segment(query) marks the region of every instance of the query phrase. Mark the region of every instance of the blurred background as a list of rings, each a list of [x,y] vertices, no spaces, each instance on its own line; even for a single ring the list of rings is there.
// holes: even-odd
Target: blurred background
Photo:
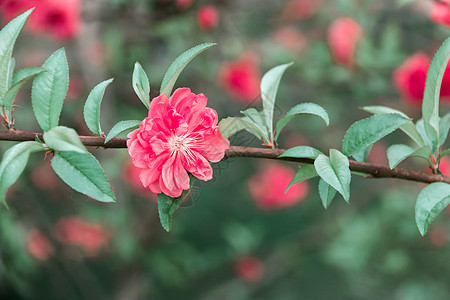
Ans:
[[[190,197],[175,214],[172,233],[166,233],[159,224],[155,195],[141,187],[138,176],[125,149],[91,149],[102,164],[111,181],[118,203],[102,204],[71,190],[51,170],[49,157],[33,153],[26,171],[8,193],[9,210],[0,208],[0,299],[275,299],[450,299],[450,208],[436,219],[425,237],[421,237],[414,223],[414,203],[422,184],[396,180],[368,179],[352,176],[350,206],[338,194],[327,211],[323,208],[317,191],[318,179],[295,185],[287,195],[284,191],[299,165],[254,159],[233,158],[214,165],[214,179],[209,182],[197,182]],[[321,120],[306,116],[292,121],[279,138],[280,148],[308,145],[327,152],[330,147],[340,149],[345,131],[354,121],[370,116],[358,108],[365,105],[386,105],[403,111],[416,120],[421,117],[421,102],[427,70],[433,53],[450,34],[450,1],[370,0],[227,0],[0,0],[0,16],[3,24],[32,6],[36,7],[15,47],[16,68],[40,66],[57,48],[66,47],[71,80],[60,123],[77,129],[80,135],[90,134],[83,120],[82,109],[89,91],[101,81],[114,77],[102,104],[102,126],[106,134],[117,121],[145,118],[147,111],[132,90],[131,78],[134,62],[139,61],[149,75],[153,97],[158,95],[159,86],[166,69],[177,56],[187,49],[204,42],[218,42],[216,46],[195,58],[180,76],[177,85],[208,96],[208,106],[218,110],[219,118],[236,116],[249,107],[261,108],[259,85],[262,74],[276,65],[293,61],[283,78],[278,92],[275,117],[279,118],[297,103],[311,101],[321,105],[329,112],[331,123],[327,129]],[[18,96],[15,114],[17,129],[39,132],[30,104],[29,86]],[[386,148],[393,143],[409,143],[400,131],[374,145],[369,157],[370,162],[387,164]],[[449,111],[450,95],[450,71],[443,77],[441,115]],[[243,132],[231,138],[232,145],[261,147],[261,142]],[[400,166],[426,170],[424,163],[410,160]],[[450,161],[444,158],[440,169],[448,176]],[[3,153],[14,142],[0,142],[0,148]]]

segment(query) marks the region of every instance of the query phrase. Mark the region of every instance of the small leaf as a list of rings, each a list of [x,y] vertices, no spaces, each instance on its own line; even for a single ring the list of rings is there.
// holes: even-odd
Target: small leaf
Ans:
[[[287,193],[290,187],[293,185],[301,182],[315,177],[318,176],[318,175],[313,165],[307,164],[303,164],[296,173],[286,189],[285,193]]]
[[[424,122],[424,125],[427,136],[431,142],[433,152],[437,152],[440,144],[439,137],[439,102],[442,79],[450,57],[450,38],[447,38],[434,55],[428,70],[427,74],[422,106],[422,114]]]
[[[319,195],[321,199],[323,205],[325,209],[327,209],[331,203],[335,196],[337,192],[333,187],[328,184],[321,178],[319,182],[319,187],[318,185],[319,191]]]
[[[117,136],[119,134],[127,130],[138,128],[141,122],[142,121],[136,120],[129,120],[125,121],[122,121],[115,124],[108,134],[105,140],[105,144],[113,138]]]
[[[7,91],[11,87],[14,73],[15,63],[15,59],[12,57],[10,60],[8,70],[8,76]]]
[[[196,57],[196,56],[212,46],[216,45],[216,43],[204,43],[206,44],[201,44],[194,47],[186,51],[176,58],[167,71],[162,81],[160,92],[161,94],[165,94],[169,98],[171,94],[176,81],[182,71],[192,59]]]
[[[51,165],[56,174],[68,185],[77,191],[101,202],[115,202],[115,197],[104,171],[95,157],[88,153],[83,154],[75,152],[57,152],[53,158],[52,157]]]
[[[2,160],[0,164],[0,202],[7,206],[5,199],[5,195],[9,187],[14,184],[22,173],[26,166],[30,153],[45,150],[42,144],[37,142],[31,141],[22,142],[13,146],[4,153]]]
[[[353,157],[356,161],[361,162],[366,162],[369,154],[372,148],[372,145],[370,145],[370,146],[366,148],[360,152],[353,155]]]
[[[442,212],[447,205],[450,204],[450,185],[446,183],[441,182],[437,182],[431,184],[427,186],[419,193],[416,204],[415,209],[415,214],[416,224],[422,236],[427,232],[429,226],[435,217],[441,212]]]
[[[280,133],[285,126],[294,118],[303,114],[309,114],[317,116],[323,119],[327,126],[329,125],[329,118],[327,112],[321,106],[314,103],[302,103],[295,106],[288,111],[284,117],[277,122],[276,127],[276,131],[275,140],[277,140]]]
[[[50,58],[41,66],[48,71],[38,75],[33,82],[32,93],[32,104],[35,115],[38,122],[43,131],[48,131],[52,128],[58,126],[59,120],[63,105],[64,100],[67,93],[69,81],[69,72],[67,60],[64,48],[61,48],[50,56]]]
[[[430,159],[431,152],[431,148],[428,146],[424,146],[417,150],[413,148],[406,145],[401,144],[397,144],[389,147],[387,151],[387,156],[389,163],[391,169],[396,167],[400,163],[407,158],[411,156],[420,157],[424,159],[431,165]]]
[[[0,32],[0,97],[3,97],[9,88],[9,84],[11,75],[9,71],[11,66],[11,59],[14,46],[17,38],[20,32],[23,27],[26,20],[33,10],[31,9],[20,15],[8,23]]]
[[[348,158],[337,150],[333,149],[330,149],[330,157],[321,154],[317,158],[314,163],[315,168],[317,173],[326,183],[330,185],[338,191],[344,198],[347,203],[349,201],[350,193],[350,189],[351,173],[349,167],[349,163]]]
[[[246,116],[241,118],[242,119],[254,125],[266,136],[268,136],[268,134],[263,115],[255,109],[251,108],[240,112]]]
[[[276,96],[280,81],[282,76],[287,68],[293,64],[292,62],[290,63],[281,65],[273,68],[266,73],[264,75],[261,81],[261,94],[263,106],[263,110],[265,119],[265,123],[267,127],[269,133],[269,137],[272,138],[273,136],[273,116],[275,105]]]
[[[74,129],[62,126],[58,126],[53,128],[49,131],[44,133],[43,137],[46,145],[50,148],[57,151],[72,151],[80,153],[89,153],[85,147],[82,143],[78,135]]]
[[[416,127],[412,121],[410,121],[405,124],[400,126],[399,129],[401,130],[407,135],[420,147],[424,146],[426,144],[421,135],[416,128]],[[410,118],[407,115],[402,112],[398,110],[383,106],[366,106],[361,109],[374,114],[383,114],[396,113],[406,118]]]
[[[223,119],[219,122],[218,126],[222,136],[228,139],[230,137],[238,132],[242,130],[246,130],[252,133],[259,139],[263,140],[265,144],[270,143],[269,139],[258,127],[251,123],[241,118],[235,117],[230,117]]]
[[[447,138],[449,130],[450,130],[450,113],[449,113],[444,116],[445,117],[440,118],[439,125],[439,134],[440,132],[439,141],[439,148],[443,146]]]
[[[444,156],[450,153],[450,149],[446,149],[448,150],[441,151],[439,155],[439,160]]]
[[[306,146],[297,146],[299,147],[294,147],[287,150],[281,154],[278,158],[286,157],[301,158],[305,158],[316,159],[318,155],[323,154],[322,152],[312,147]]]
[[[162,227],[168,232],[170,232],[172,228],[172,216],[176,210],[180,205],[185,198],[189,190],[182,191],[181,197],[173,198],[162,193],[158,194],[157,197],[158,208],[160,220]]]
[[[432,143],[429,139],[426,133],[423,119],[421,119],[417,121],[416,125],[415,125],[417,130],[421,136],[426,145],[428,145],[431,149],[432,147]]]
[[[134,91],[141,101],[147,108],[148,110],[150,103],[150,85],[148,77],[141,65],[137,61],[134,66],[134,69],[132,77],[132,83]]]
[[[102,132],[100,122],[100,110],[101,104],[105,91],[107,87],[114,79],[110,79],[100,83],[92,89],[86,101],[84,108],[84,118],[87,125],[91,132],[97,135],[102,136]]]
[[[396,130],[400,126],[410,121],[406,118],[398,114],[378,114],[365,119],[358,121],[351,125],[345,135],[342,148],[345,155],[350,156],[360,152],[382,138]]]

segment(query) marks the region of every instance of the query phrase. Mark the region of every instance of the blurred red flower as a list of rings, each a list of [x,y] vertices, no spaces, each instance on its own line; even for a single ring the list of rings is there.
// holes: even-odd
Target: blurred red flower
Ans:
[[[259,70],[256,55],[249,53],[244,53],[238,60],[229,62],[223,63],[219,71],[218,77],[221,84],[226,91],[232,98],[245,103],[250,103],[257,100],[260,93],[260,89],[261,75]]]
[[[234,268],[236,273],[242,278],[247,281],[253,283],[260,281],[263,277],[265,273],[265,268],[263,263],[259,259],[254,257],[249,256],[247,257],[243,257],[238,260],[235,264]]]
[[[442,1],[440,2],[432,2],[433,7],[432,8],[430,14],[430,19],[434,22],[440,25],[445,26],[450,26],[450,1]]]
[[[49,161],[45,160],[41,164],[37,165],[32,169],[31,174],[31,179],[34,185],[40,189],[45,190],[53,190],[57,188],[61,181],[59,180],[57,176],[52,169]]]
[[[36,0],[0,0],[0,14],[3,20],[3,23],[6,23],[10,21],[15,17],[29,9],[33,7]]]
[[[177,7],[178,9],[182,10],[187,8],[191,6],[194,1],[195,0],[178,0],[176,1]]]
[[[197,19],[199,26],[201,29],[206,31],[215,29],[217,27],[219,20],[219,13],[217,9],[214,6],[210,5],[206,5],[202,7],[201,7],[197,13]]]
[[[442,174],[446,176],[450,176],[450,158],[448,156],[443,156],[439,162],[439,169],[442,173]]]
[[[414,105],[421,105],[425,87],[427,71],[431,61],[428,55],[422,52],[420,52],[411,56],[400,66],[393,72],[393,84],[405,100]],[[450,73],[447,66],[441,85],[440,96],[449,101],[450,93]]]
[[[284,27],[279,29],[274,33],[273,38],[274,42],[281,45],[287,49],[295,53],[299,53],[306,47],[307,43],[306,37],[294,28],[290,27]]]
[[[328,29],[328,43],[333,57],[336,62],[343,65],[347,67],[352,67],[354,63],[355,52],[357,45],[363,34],[363,29],[354,19],[347,17],[342,17],[337,19],[332,23]]]
[[[141,169],[139,168],[134,166],[131,161],[127,161],[124,166],[124,170],[123,175],[125,180],[130,184],[133,189],[133,190],[138,192],[142,195],[146,197],[148,197],[155,200],[157,195],[150,190],[144,187],[141,181],[139,176],[140,176]]]
[[[295,172],[281,164],[276,162],[262,164],[262,171],[261,171],[250,178],[248,182],[249,191],[255,202],[258,207],[265,210],[274,210],[289,207],[294,205],[305,199],[308,193],[308,186],[306,182],[299,183],[292,186],[286,194],[285,191],[288,185],[294,176]]]
[[[56,237],[61,243],[78,246],[84,251],[85,255],[92,257],[97,255],[101,248],[105,246],[108,242],[111,235],[107,232],[98,224],[88,222],[78,217],[66,217],[59,220],[55,226],[54,231]]]
[[[28,235],[27,242],[27,251],[34,257],[41,260],[48,260],[54,251],[53,247],[47,237],[40,232],[39,230],[35,229],[31,229]]]
[[[291,0],[286,3],[283,9],[282,16],[284,18],[292,21],[305,20],[313,17],[322,4],[322,0]]]

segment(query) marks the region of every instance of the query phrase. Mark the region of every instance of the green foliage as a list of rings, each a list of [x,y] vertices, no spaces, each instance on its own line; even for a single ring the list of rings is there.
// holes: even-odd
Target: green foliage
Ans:
[[[430,161],[431,149],[429,146],[424,146],[417,150],[409,146],[402,144],[396,144],[389,147],[387,151],[387,156],[389,163],[391,169],[396,167],[400,163],[407,158],[413,156],[422,158],[426,160],[431,167],[433,162]]]
[[[181,197],[173,198],[162,193],[158,194],[157,199],[159,215],[161,224],[164,229],[168,232],[170,232],[172,228],[172,217],[177,208],[178,208],[185,198],[187,196],[188,190],[182,192]]]
[[[313,103],[302,103],[295,106],[289,110],[283,118],[278,121],[276,125],[276,129],[275,140],[277,140],[280,133],[285,126],[294,118],[303,114],[309,114],[317,116],[323,119],[327,126],[329,125],[329,117],[325,109],[323,109],[320,105]]]
[[[56,174],[68,185],[77,191],[101,202],[115,202],[115,197],[108,180],[103,169],[96,158],[89,153],[65,152],[57,152],[51,161],[51,165]]]
[[[318,190],[319,188],[319,195],[323,205],[325,209],[327,209],[331,203],[335,196],[337,192],[333,187],[328,184],[321,178],[319,181]]]
[[[125,131],[138,128],[141,121],[137,120],[127,120],[125,121],[121,121],[115,124],[108,134],[105,140],[105,144],[113,138],[117,136],[119,134]]]
[[[422,236],[427,232],[429,226],[434,219],[446,206],[450,204],[450,185],[446,183],[440,182],[436,182],[438,183],[433,183],[424,188],[419,194],[417,200],[415,210],[415,217],[417,226]]]
[[[254,125],[258,128],[260,132],[264,133],[265,137],[269,140],[269,135],[262,112],[258,112],[255,108],[250,108],[246,110],[240,112],[246,116],[241,118],[243,119],[243,120]]]
[[[22,173],[26,166],[30,153],[45,150],[42,144],[37,142],[31,141],[27,141],[15,145],[7,150],[4,154],[2,160],[0,164],[0,202],[7,206],[5,199],[5,195],[9,187],[15,183],[18,178]]]
[[[52,128],[58,126],[59,120],[63,105],[64,100],[68,89],[69,79],[69,72],[67,60],[64,48],[62,48],[52,54],[42,66],[47,72],[37,75],[33,82],[32,93],[32,104],[35,115],[38,122],[43,131],[48,131]]]
[[[361,162],[366,162],[367,159],[370,152],[372,148],[372,145],[371,145],[360,152],[353,155],[353,157],[356,161]]]
[[[450,113],[447,113],[444,117],[440,118],[439,123],[439,148],[442,147],[447,139],[448,133],[450,129]]]
[[[13,56],[10,60],[8,70],[8,74],[7,79],[8,77],[7,88],[9,89],[11,87],[13,79],[15,64],[15,60]]]
[[[44,133],[43,138],[46,145],[50,148],[57,151],[71,151],[81,153],[88,153],[87,149],[82,143],[78,135],[74,129],[63,126],[57,126]]]
[[[318,175],[314,166],[309,164],[303,164],[296,173],[286,189],[285,193],[287,192],[292,185],[296,184],[301,182],[318,176]]]
[[[350,189],[351,173],[349,167],[349,162],[347,157],[335,149],[330,149],[330,158],[322,154],[318,156],[314,163],[315,168],[317,173],[326,183],[330,185],[340,193],[348,203],[350,195]]]
[[[104,94],[107,87],[114,79],[110,79],[100,83],[92,89],[85,103],[84,110],[84,118],[87,125],[91,132],[102,137],[103,133],[101,129],[100,118],[100,109]]]
[[[13,48],[17,38],[26,20],[33,10],[31,9],[20,15],[8,23],[0,32],[0,97],[3,97],[9,88],[9,84],[12,70],[14,66],[11,59],[12,55]]]
[[[132,78],[132,85],[135,92],[138,97],[141,101],[147,108],[148,109],[150,105],[150,85],[149,80],[147,75],[140,64],[137,61],[134,66],[134,68]]]
[[[278,157],[280,158],[284,157],[305,158],[316,159],[320,154],[324,154],[322,152],[312,147],[308,146],[299,146],[297,147],[291,148],[287,150]]]
[[[269,144],[271,143],[269,139],[263,131],[256,125],[245,119],[237,117],[229,117],[221,120],[218,125],[220,132],[223,137],[228,138],[242,130],[246,130],[253,134],[263,141],[264,143]]]
[[[176,58],[170,66],[166,72],[162,81],[160,91],[161,94],[165,94],[169,98],[171,94],[176,81],[183,70],[191,60],[204,51],[209,48],[216,45],[216,43],[204,43],[206,44],[201,44],[194,47],[186,51]]]
[[[398,114],[378,114],[365,119],[358,121],[351,125],[345,135],[342,148],[345,155],[350,156],[358,153],[394,131],[402,125],[407,123],[410,120]]]

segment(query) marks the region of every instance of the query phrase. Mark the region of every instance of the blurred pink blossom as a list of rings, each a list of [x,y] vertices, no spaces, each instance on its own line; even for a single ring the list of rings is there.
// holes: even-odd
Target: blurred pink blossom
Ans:
[[[446,176],[450,176],[450,158],[446,155],[441,158],[439,162],[439,169],[442,173],[442,174]]]
[[[207,31],[215,29],[217,27],[219,20],[219,13],[217,9],[214,6],[210,5],[206,5],[202,7],[201,7],[197,13],[197,19],[200,29]]]
[[[254,54],[250,53],[245,53],[237,60],[223,63],[218,74],[219,81],[228,94],[234,99],[238,100],[245,103],[251,103],[257,100],[260,93],[260,88],[261,76],[258,65],[258,60]]]
[[[445,26],[450,26],[450,1],[442,0],[444,1],[438,2],[432,2],[433,7],[432,8],[430,12],[430,19],[434,22],[440,25]]]
[[[48,260],[54,251],[53,247],[50,242],[49,239],[38,230],[36,229],[31,229],[28,235],[27,242],[27,249],[30,254],[34,257],[40,260]]]
[[[323,0],[291,0],[286,3],[283,9],[282,15],[285,19],[293,21],[304,20],[308,19],[314,16],[318,10],[322,5]]]
[[[130,184],[134,191],[136,191],[142,195],[151,199],[156,200],[156,194],[154,193],[150,190],[145,188],[142,183],[140,179],[141,168],[136,167],[129,161],[127,161],[124,166],[124,168],[123,175],[125,180]]]
[[[259,281],[264,277],[265,273],[265,269],[264,265],[258,258],[251,256],[247,256],[239,259],[235,264],[234,268],[237,275],[246,281],[251,283],[255,283]]]
[[[249,191],[255,202],[258,207],[265,210],[273,210],[285,208],[292,206],[304,200],[308,193],[308,184],[305,182],[298,183],[290,187],[289,191],[285,193],[286,188],[296,173],[291,169],[286,167],[280,163],[274,162],[264,163],[261,167],[261,171],[251,177],[248,182]]]
[[[284,27],[279,29],[274,33],[273,38],[274,42],[281,45],[287,49],[295,53],[299,53],[305,48],[307,44],[307,40],[305,36],[298,31],[292,27]]]
[[[177,7],[178,9],[183,10],[188,8],[189,7],[193,4],[194,0],[178,0],[176,1]]]
[[[52,169],[49,160],[44,160],[42,163],[34,167],[31,172],[31,179],[34,185],[40,189],[45,190],[53,190],[57,188],[60,182],[59,178],[57,176]]]
[[[347,17],[342,17],[337,19],[332,23],[328,29],[328,43],[333,57],[336,62],[343,65],[347,67],[352,67],[354,64],[354,60],[355,52],[357,45],[363,34],[363,29],[354,19]]]
[[[34,6],[36,0],[0,0],[0,14],[3,20],[3,23],[7,23],[20,14],[35,6],[35,4]]]

